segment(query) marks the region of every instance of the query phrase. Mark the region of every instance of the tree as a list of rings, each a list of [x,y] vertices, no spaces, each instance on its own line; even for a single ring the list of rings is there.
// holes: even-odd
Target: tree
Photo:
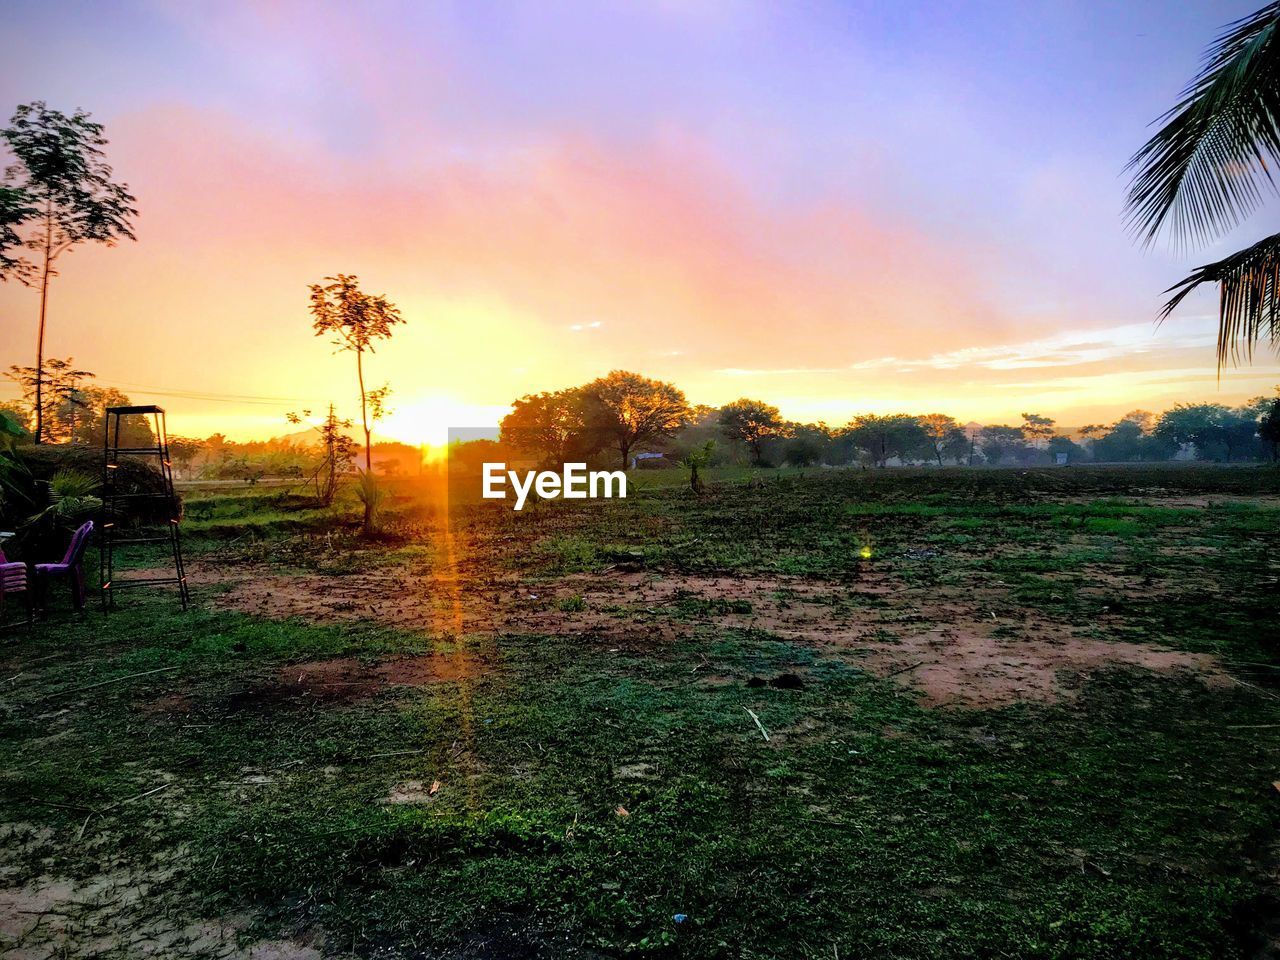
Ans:
[[[845,428],[844,437],[856,447],[867,453],[878,467],[885,467],[888,459],[896,457],[901,461],[906,461],[922,450],[927,450],[929,441],[919,418],[904,414],[888,415],[865,415],[857,417]]]
[[[762,445],[767,438],[779,436],[783,430],[784,424],[778,409],[762,401],[741,398],[722,407],[718,415],[718,423],[727,438],[746,443],[751,450],[753,464],[758,466],[763,462]]]
[[[947,432],[942,444],[941,451],[942,456],[953,461],[958,465],[962,465],[968,460],[971,466],[974,455],[974,441],[964,428],[957,426]]]
[[[80,443],[99,448],[103,447],[107,423],[105,411],[108,407],[130,405],[130,398],[118,389],[107,387],[86,386],[77,390],[74,397],[75,406],[66,410],[69,421],[68,428],[71,442]],[[128,417],[121,420],[120,427],[120,445],[130,447],[151,447],[155,445],[155,439],[150,420],[145,417]]]
[[[1035,413],[1022,413],[1020,415],[1024,421],[1021,429],[1024,438],[1029,439],[1034,445],[1046,442],[1055,435],[1055,420]]]
[[[1086,453],[1084,448],[1065,435],[1054,435],[1047,440],[1045,450],[1055,461],[1058,455],[1065,455],[1067,462],[1077,462],[1085,459]]]
[[[920,417],[919,421],[934,456],[939,466],[943,466],[943,458],[947,453],[948,442],[955,443],[955,435],[957,431],[962,439],[965,435],[953,417],[938,413],[932,413]]]
[[[689,483],[691,491],[697,495],[701,495],[705,489],[700,470],[707,468],[710,464],[714,453],[715,441],[709,438],[701,447],[690,451],[684,456],[683,461],[690,471]]]
[[[688,421],[691,411],[683,393],[673,385],[629,372],[616,370],[580,388],[587,403],[587,420],[596,435],[617,449],[624,469],[629,465],[629,452],[638,445],[655,443],[671,436]]]
[[[783,459],[789,466],[803,467],[821,463],[827,458],[831,445],[831,430],[823,423],[811,424],[789,423],[783,427],[783,434],[786,438],[783,451]]]
[[[363,357],[366,352],[373,352],[376,341],[391,338],[394,325],[404,322],[397,308],[383,296],[367,294],[359,290],[358,279],[355,275],[339,274],[325,278],[327,284],[310,284],[310,309],[316,336],[331,335],[333,344],[342,350],[356,354],[362,425],[365,442],[365,473],[371,476],[368,490],[372,491],[372,460],[371,421],[379,419],[384,412],[384,402],[389,390],[386,386],[368,391],[364,381]],[[364,533],[372,533],[377,504],[372,496],[362,499],[364,503]]]
[[[24,245],[18,229],[34,217],[37,211],[31,205],[24,190],[0,184],[0,283],[12,277],[26,283],[30,276],[31,264],[17,252]]]
[[[1249,16],[1231,23],[1209,48],[1201,69],[1172,108],[1160,118],[1161,127],[1134,155],[1126,169],[1134,171],[1126,205],[1127,222],[1144,243],[1151,244],[1165,228],[1178,241],[1204,244],[1220,237],[1259,207],[1263,189],[1272,187],[1272,167],[1280,158],[1280,3],[1271,3]],[[1273,345],[1280,342],[1280,234],[1275,234],[1221,260],[1201,266],[1166,292],[1174,294],[1160,314],[1166,318],[1192,290],[1204,283],[1217,283],[1220,289],[1217,352],[1218,366],[1238,361],[1242,349],[1249,359],[1256,343],[1265,336]]]
[[[35,443],[43,442],[43,410],[44,347],[49,281],[57,272],[54,265],[61,255],[82,242],[100,242],[112,247],[120,237],[134,239],[131,220],[138,214],[126,185],[112,182],[112,169],[105,162],[102,148],[107,144],[102,125],[92,121],[84,110],[68,115],[49,109],[42,100],[17,107],[8,127],[0,132],[15,160],[4,173],[5,205],[10,228],[28,222],[36,228],[23,244],[38,253],[40,260],[40,301],[35,371]],[[27,211],[15,220],[15,211]]]
[[[569,389],[558,391],[527,395],[515,401],[511,412],[501,420],[501,441],[509,447],[540,458],[548,465],[559,466],[575,457],[585,457],[595,452],[587,421],[587,404],[580,389]]]
[[[1156,421],[1156,417],[1152,412],[1140,409],[1136,409],[1125,414],[1117,423],[1124,422],[1131,423],[1137,426],[1143,434],[1150,434],[1154,429]]]
[[[1022,428],[1005,425],[984,426],[979,435],[982,452],[988,463],[996,465],[1011,457],[1025,455],[1027,447]]]
[[[173,462],[183,476],[187,476],[195,459],[205,448],[205,442],[198,439],[179,436],[173,436],[168,439],[168,448]]]
[[[1079,433],[1083,438],[1091,441],[1095,441],[1107,433],[1109,428],[1102,424],[1089,424],[1080,428]]]
[[[1142,460],[1144,434],[1140,426],[1132,420],[1120,419],[1107,432],[1093,441],[1092,450],[1095,459],[1104,462],[1122,462]]]
[[[1161,415],[1155,429],[1155,435],[1180,446],[1193,444],[1198,459],[1222,459],[1229,456],[1226,440],[1230,418],[1230,410],[1222,404],[1204,403],[1200,404],[1178,404]]]
[[[1268,401],[1269,405],[1259,421],[1258,434],[1262,442],[1266,444],[1271,458],[1273,462],[1280,458],[1280,397]]]
[[[93,373],[75,368],[73,358],[60,359],[51,358],[44,361],[41,368],[26,366],[10,366],[6,374],[8,378],[18,384],[22,393],[22,403],[30,410],[31,420],[40,429],[43,425],[47,438],[55,442],[73,441],[76,415],[77,411],[88,406],[81,385],[83,381],[95,378]]]
[[[313,475],[316,487],[317,502],[326,507],[332,504],[338,487],[340,476],[351,469],[351,463],[356,453],[356,445],[349,435],[352,423],[349,419],[341,419],[336,415],[334,405],[330,402],[326,418],[312,427],[319,433],[322,454],[320,464]],[[291,424],[301,424],[311,417],[311,410],[304,410],[300,413],[287,413],[286,418]]]

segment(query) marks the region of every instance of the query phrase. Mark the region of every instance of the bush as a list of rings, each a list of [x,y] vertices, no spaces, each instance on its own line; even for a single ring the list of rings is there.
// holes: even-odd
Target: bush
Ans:
[[[0,455],[0,528],[19,533],[10,549],[20,558],[44,560],[59,553],[69,530],[99,514],[103,462],[102,451],[79,445],[41,445],[20,447]],[[163,493],[165,489],[162,473],[154,466],[140,459],[126,459],[120,463],[115,481],[116,491],[127,494]],[[169,519],[169,507],[165,500],[135,497],[122,501],[123,509],[115,522],[130,525],[165,522]]]

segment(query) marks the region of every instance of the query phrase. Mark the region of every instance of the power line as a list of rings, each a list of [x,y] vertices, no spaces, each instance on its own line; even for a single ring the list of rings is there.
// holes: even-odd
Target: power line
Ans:
[[[216,401],[266,404],[287,404],[307,402],[307,398],[295,397],[281,397],[227,393],[211,391],[186,391],[124,381],[116,381],[108,379],[96,379],[99,384],[115,387],[121,387],[145,395]]]

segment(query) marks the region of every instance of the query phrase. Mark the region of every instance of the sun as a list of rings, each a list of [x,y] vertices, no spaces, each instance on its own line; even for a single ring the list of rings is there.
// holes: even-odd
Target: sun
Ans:
[[[451,430],[474,430],[478,428],[496,428],[503,416],[511,409],[507,406],[487,405],[466,403],[445,395],[428,395],[397,402],[393,396],[390,413],[375,431],[384,437],[417,446],[442,450],[448,446]]]

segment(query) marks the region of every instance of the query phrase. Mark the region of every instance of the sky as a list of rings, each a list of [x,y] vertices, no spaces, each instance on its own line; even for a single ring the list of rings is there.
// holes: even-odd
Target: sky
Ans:
[[[290,432],[288,410],[358,407],[353,363],[311,332],[306,286],[341,271],[398,304],[407,323],[368,362],[370,383],[392,385],[391,414],[379,433],[411,442],[439,442],[447,428],[495,423],[514,398],[626,368],[678,384],[694,403],[720,404],[744,395],[771,401],[789,418],[841,424],[857,413],[946,411],[962,421],[1009,422],[1032,410],[1072,427],[1196,399],[1235,404],[1280,384],[1273,353],[1217,376],[1213,292],[1194,295],[1162,327],[1155,324],[1162,291],[1195,267],[1275,231],[1278,199],[1220,242],[1200,249],[1136,245],[1121,224],[1126,162],[1193,74],[1203,48],[1224,23],[1252,11],[1252,3],[820,2],[379,2],[360,3],[7,0],[0,40],[0,115],[36,98],[65,111],[83,107],[107,127],[110,163],[138,198],[137,242],[78,249],[64,257],[50,293],[47,356],[69,357],[140,402],[163,403],[174,434],[265,438]],[[33,363],[38,296],[11,282],[0,287],[0,365]]]

